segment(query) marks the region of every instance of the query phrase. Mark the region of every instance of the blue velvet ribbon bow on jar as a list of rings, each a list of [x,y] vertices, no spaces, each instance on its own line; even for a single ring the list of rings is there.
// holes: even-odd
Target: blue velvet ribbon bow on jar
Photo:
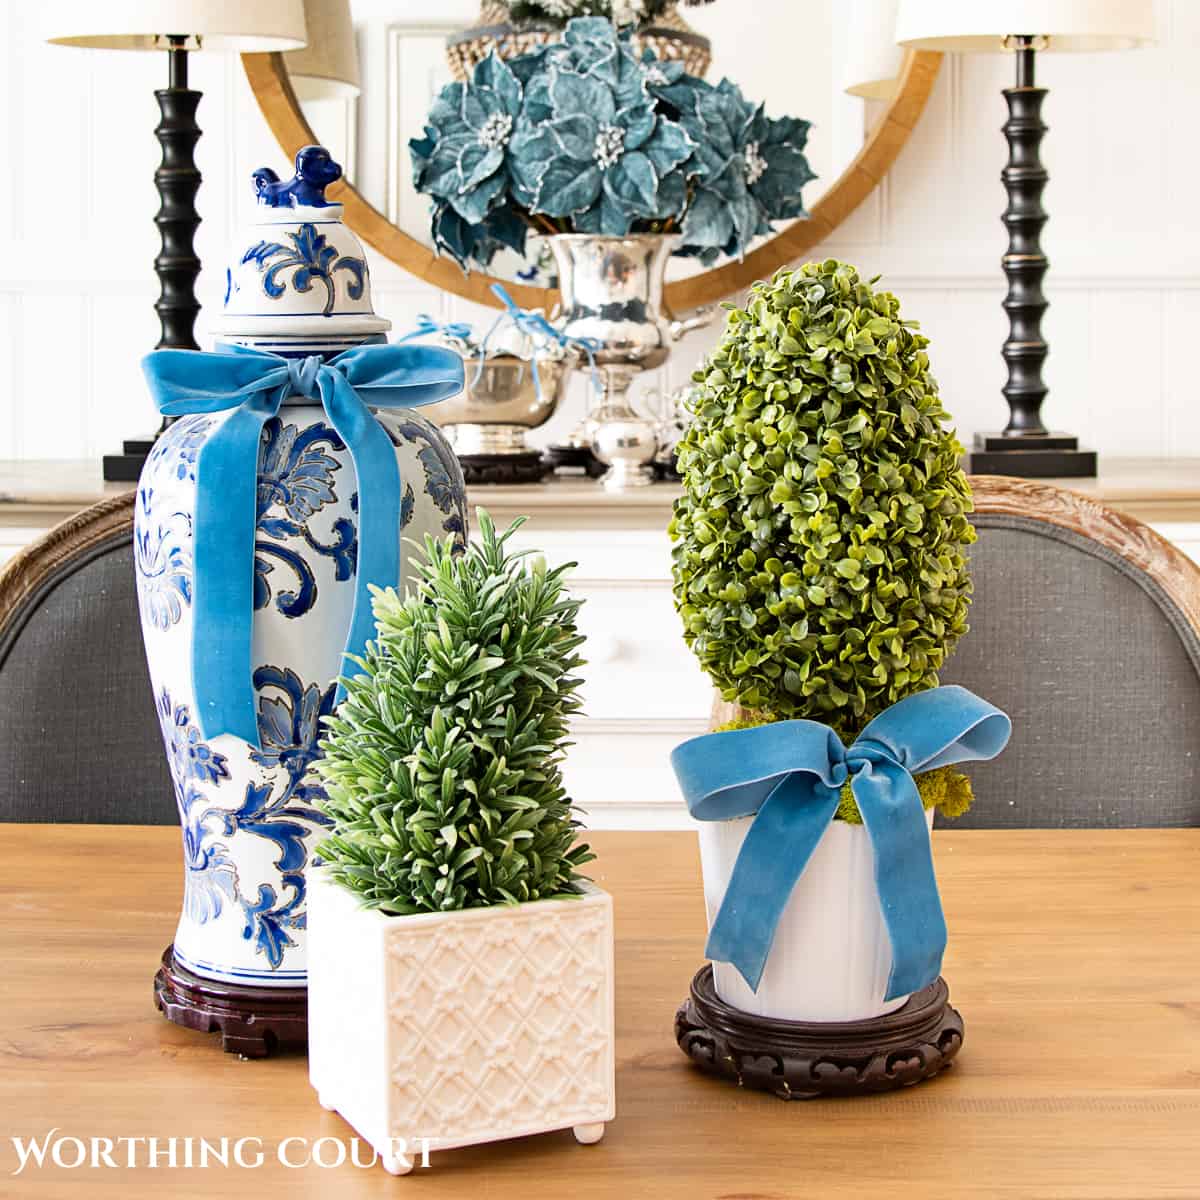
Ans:
[[[293,360],[234,344],[219,354],[165,349],[146,356],[142,366],[158,411],[169,416],[234,410],[201,449],[196,464],[195,548],[192,658],[199,727],[206,739],[229,733],[260,749],[251,654],[258,455],[263,428],[288,397],[310,397],[320,402],[335,432],[344,441],[360,484],[355,599],[344,654],[360,656],[374,630],[369,586],[397,587],[400,577],[400,550],[397,532],[402,488],[393,444],[368,407],[399,409],[432,404],[458,394],[464,383],[462,357],[450,350],[426,346],[362,345],[325,360],[320,354]],[[354,670],[352,658],[346,657],[346,671]]]
[[[752,990],[757,991],[783,910],[809,859],[835,815],[843,786],[849,781],[874,851],[876,889],[893,951],[886,1000],[920,991],[939,977],[947,932],[935,878],[924,808],[913,776],[942,766],[994,758],[1008,742],[1012,723],[1006,714],[964,688],[952,685],[920,692],[897,703],[872,720],[848,748],[829,726],[804,719],[703,735],[677,746],[670,758],[692,817],[705,822],[753,816],[706,946],[708,959],[732,963]]]

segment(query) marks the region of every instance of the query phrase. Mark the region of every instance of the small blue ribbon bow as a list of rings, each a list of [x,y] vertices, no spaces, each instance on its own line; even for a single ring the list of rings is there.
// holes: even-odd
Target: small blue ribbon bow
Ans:
[[[753,815],[705,949],[708,959],[730,962],[756,992],[782,912],[810,857],[836,812],[842,787],[849,780],[874,850],[876,888],[891,943],[893,959],[886,1000],[920,991],[939,976],[947,929],[936,884],[924,809],[913,775],[951,764],[992,759],[1007,745],[1012,723],[1006,714],[962,687],[950,685],[911,695],[873,719],[849,748],[830,727],[813,721],[797,720],[704,735],[679,745],[670,758],[692,817],[715,822]]]
[[[603,348],[603,344],[598,338],[567,335],[552,325],[541,313],[520,308],[501,284],[495,282],[490,289],[502,303],[504,310],[490,328],[481,345],[479,363],[475,378],[476,382],[482,370],[488,343],[503,322],[508,320],[534,341],[552,342],[565,349],[578,348],[588,360],[593,388],[598,391],[600,387],[595,359],[596,352]],[[539,402],[541,398],[540,379],[535,371],[535,389]]]
[[[451,339],[468,342],[472,333],[472,326],[461,322],[439,322],[427,313],[418,313],[414,328],[408,333],[396,340],[395,344],[401,344],[437,333],[442,334]]]
[[[401,484],[394,446],[368,407],[409,408],[444,400],[462,390],[464,375],[461,357],[450,350],[424,346],[365,345],[348,350],[327,361],[317,355],[292,360],[242,346],[228,346],[222,354],[167,349],[150,353],[142,364],[156,406],[166,416],[234,410],[201,448],[196,465],[192,658],[198,722],[206,739],[229,733],[260,749],[253,685],[251,645],[258,461],[262,428],[289,396],[317,398],[350,455],[358,483],[359,503],[355,601],[344,653],[361,656],[374,629],[369,585],[397,586],[400,578],[399,516]]]

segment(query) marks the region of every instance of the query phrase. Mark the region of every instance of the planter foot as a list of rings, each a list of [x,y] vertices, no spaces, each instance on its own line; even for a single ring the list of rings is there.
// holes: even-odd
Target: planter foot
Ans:
[[[303,988],[266,988],[236,985],[205,979],[189,971],[175,959],[172,945],[163,952],[162,963],[154,979],[155,1006],[173,1023],[204,1033],[221,1032],[223,1050],[249,1058],[263,1058],[284,1047],[304,1047],[307,1042],[307,990]]]
[[[394,1176],[401,1176],[409,1174],[413,1169],[413,1160],[406,1158],[402,1158],[391,1155],[382,1155],[380,1159],[381,1164],[388,1173]]]
[[[597,1143],[602,1139],[605,1131],[605,1122],[577,1125],[573,1129],[574,1136],[580,1144],[589,1145]]]
[[[916,994],[899,1010],[875,1019],[836,1023],[796,1022],[751,1015],[726,1004],[716,995],[711,965],[705,965],[693,979],[689,997],[675,1015],[675,1034],[680,1048],[703,1069],[743,1086],[768,1091],[783,1099],[808,1099],[821,1096],[873,1094],[918,1083],[946,1068],[962,1046],[963,1018],[948,1002],[948,988],[943,978]]]

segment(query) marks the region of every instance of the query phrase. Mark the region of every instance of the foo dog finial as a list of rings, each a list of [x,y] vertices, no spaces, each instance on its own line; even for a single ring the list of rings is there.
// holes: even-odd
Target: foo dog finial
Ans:
[[[296,154],[294,179],[282,183],[275,171],[267,167],[260,167],[252,173],[259,204],[270,207],[324,207],[330,204],[324,196],[325,188],[342,177],[342,167],[333,161],[329,151],[320,146],[312,145],[303,148]]]

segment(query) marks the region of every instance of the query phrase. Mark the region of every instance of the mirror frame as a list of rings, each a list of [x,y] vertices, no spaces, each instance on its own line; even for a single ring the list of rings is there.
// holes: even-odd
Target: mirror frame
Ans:
[[[939,52],[907,51],[895,95],[873,125],[859,153],[811,208],[809,219],[796,221],[742,258],[666,285],[665,305],[673,316],[722,300],[800,258],[807,251],[824,240],[867,198],[887,173],[919,121],[939,71],[942,56]],[[482,272],[464,273],[453,260],[437,256],[433,250],[389,221],[344,179],[329,189],[329,198],[343,204],[345,221],[355,233],[385,257],[427,283],[481,305],[500,307],[490,288],[497,279]],[[241,55],[245,73],[267,123],[290,162],[300,148],[317,141],[292,88],[282,53]],[[558,291],[500,280],[520,306],[552,311]]]

